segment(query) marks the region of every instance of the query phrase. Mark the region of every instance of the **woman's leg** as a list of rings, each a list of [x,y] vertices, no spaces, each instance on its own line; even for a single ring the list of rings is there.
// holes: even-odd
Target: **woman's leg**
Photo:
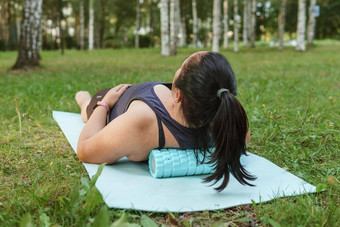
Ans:
[[[76,101],[81,110],[81,117],[84,122],[87,122],[88,119],[87,114],[87,107],[89,104],[91,100],[91,95],[86,91],[80,91],[76,93],[75,98]]]

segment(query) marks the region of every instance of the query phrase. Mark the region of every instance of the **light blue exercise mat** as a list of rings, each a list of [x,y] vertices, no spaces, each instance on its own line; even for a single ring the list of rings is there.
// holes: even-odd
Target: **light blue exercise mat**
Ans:
[[[235,178],[231,176],[230,181],[226,189],[219,193],[207,184],[201,182],[206,175],[198,175],[178,177],[160,178],[156,178],[151,176],[148,164],[143,162],[139,163],[129,161],[126,157],[114,164],[105,166],[100,176],[97,181],[96,186],[103,196],[104,200],[108,206],[113,208],[132,209],[157,212],[186,212],[191,211],[214,210],[227,208],[245,204],[251,204],[252,200],[257,203],[271,200],[278,197],[290,196],[308,193],[314,193],[317,189],[312,185],[277,166],[271,162],[259,156],[250,153],[242,158],[242,163],[249,172],[258,178],[253,182],[255,187],[241,185]],[[81,119],[80,114],[56,111],[53,111],[53,117],[60,127],[75,152],[80,133],[85,124]],[[83,163],[90,177],[96,173],[99,165],[93,164]],[[157,168],[157,162],[155,158],[154,172],[151,168],[151,173],[162,176],[168,176],[170,171],[166,170],[159,171]],[[178,157],[175,157],[175,163],[162,165],[171,168],[180,164]],[[177,171],[172,171],[171,175],[176,177]],[[178,172],[187,172],[185,175],[192,170],[182,170]]]

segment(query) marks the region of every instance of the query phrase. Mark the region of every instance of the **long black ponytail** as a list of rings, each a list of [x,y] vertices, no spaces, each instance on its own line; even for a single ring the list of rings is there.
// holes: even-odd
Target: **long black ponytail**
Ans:
[[[224,56],[218,53],[209,52],[194,54],[182,67],[181,73],[175,82],[175,86],[183,92],[183,97],[182,104],[183,114],[190,127],[199,128],[195,137],[195,141],[194,148],[202,153],[204,157],[204,161],[214,165],[214,173],[206,178],[204,182],[213,182],[213,184],[222,181],[220,185],[214,189],[221,191],[228,185],[230,172],[240,183],[252,186],[247,180],[255,180],[254,176],[250,175],[240,163],[240,158],[242,154],[246,154],[246,136],[248,129],[248,121],[246,113],[244,109],[235,96],[236,94],[236,79],[229,63]],[[212,153],[209,148],[212,144],[215,149]],[[220,89],[220,94],[217,94]]]
[[[211,129],[212,138],[215,145],[215,151],[210,156],[209,164],[210,163],[215,165],[215,172],[204,180],[207,182],[215,181],[215,184],[218,180],[223,179],[220,185],[214,189],[221,191],[226,187],[229,181],[229,172],[242,184],[254,186],[245,180],[254,180],[255,178],[249,174],[241,164],[240,161],[241,155],[246,155],[246,146],[245,142],[248,129],[248,122],[246,114],[243,107],[232,93],[226,91],[221,93],[221,102],[214,119]]]

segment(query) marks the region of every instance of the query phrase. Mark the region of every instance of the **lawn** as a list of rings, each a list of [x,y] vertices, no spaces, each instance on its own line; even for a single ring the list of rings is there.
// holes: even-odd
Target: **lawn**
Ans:
[[[252,136],[249,151],[264,157],[317,187],[318,193],[293,197],[276,199],[270,202],[243,206],[225,210],[178,214],[150,213],[130,210],[108,209],[98,198],[97,203],[89,201],[89,194],[96,195],[96,189],[90,186],[95,182],[88,182],[85,169],[52,118],[52,110],[75,112],[79,111],[74,100],[74,94],[79,90],[88,90],[92,94],[99,89],[121,83],[138,83],[151,80],[170,81],[183,60],[195,50],[191,49],[180,49],[176,57],[161,58],[159,49],[132,49],[83,51],[67,50],[64,56],[55,51],[42,51],[41,68],[22,73],[7,71],[15,62],[17,52],[0,52],[0,161],[0,226],[10,226],[28,223],[39,225],[83,226],[87,224],[134,223],[150,226],[155,222],[159,224],[187,226],[194,225],[235,225],[312,226],[336,226],[340,221],[340,154],[339,150],[340,100],[340,45],[331,45],[321,44],[309,49],[304,53],[296,52],[290,47],[281,52],[267,47],[258,47],[254,49],[242,48],[240,53],[233,53],[231,49],[221,51],[230,61],[238,80],[238,97],[248,114]]]

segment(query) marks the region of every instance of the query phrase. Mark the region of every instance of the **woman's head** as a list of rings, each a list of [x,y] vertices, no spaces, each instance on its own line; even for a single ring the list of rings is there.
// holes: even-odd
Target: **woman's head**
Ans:
[[[205,180],[208,181],[216,181],[223,180],[217,190],[223,190],[226,186],[229,180],[229,171],[233,174],[237,180],[243,184],[250,184],[244,179],[251,180],[254,178],[247,173],[240,163],[240,158],[241,154],[245,154],[245,140],[248,127],[248,123],[246,114],[242,106],[235,97],[237,92],[235,75],[229,63],[224,56],[218,53],[210,52],[199,52],[192,55],[185,60],[181,68],[176,74],[174,81],[174,86],[182,92],[181,104],[184,118],[190,127],[196,128],[200,128],[199,133],[195,135],[196,141],[195,148],[203,150],[204,154],[209,153],[208,148],[208,144],[212,141],[215,147],[215,151],[210,154],[210,162],[215,164],[215,172]]]
[[[183,94],[182,102],[183,114],[191,127],[200,127],[210,122],[214,116],[221,101],[217,96],[217,91],[221,88],[227,88],[235,96],[237,92],[236,87],[236,80],[232,69],[229,63],[223,55],[213,52],[203,51],[195,53],[187,58],[183,63],[181,68],[177,72],[174,79],[174,84]]]

